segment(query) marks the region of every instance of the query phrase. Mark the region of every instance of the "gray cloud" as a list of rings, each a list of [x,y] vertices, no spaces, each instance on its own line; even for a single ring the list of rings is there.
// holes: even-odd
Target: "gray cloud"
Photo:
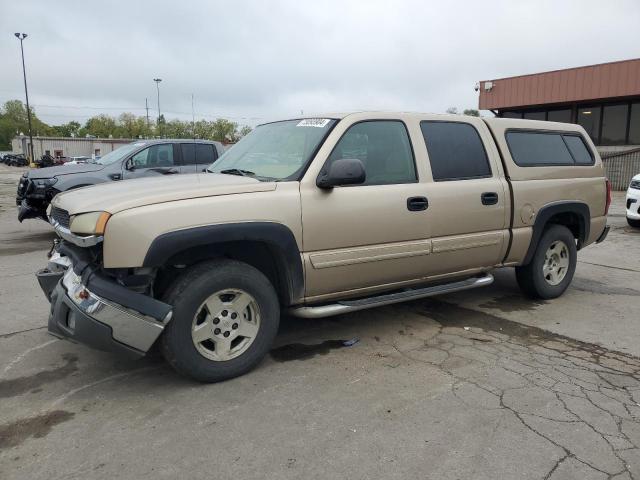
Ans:
[[[365,109],[390,109],[441,112],[450,106],[472,108],[478,105],[473,86],[479,80],[637,57],[637,26],[640,21],[640,3],[634,0],[610,2],[580,0],[523,2],[519,1],[327,1],[141,2],[17,1],[1,0],[0,31],[0,56],[3,60],[0,81],[0,101],[23,97],[18,41],[12,36],[15,30],[29,33],[25,45],[31,100],[41,118],[55,124],[75,118],[81,121],[97,113],[119,114],[126,109],[142,115],[146,96],[155,115],[156,104],[153,77],[161,76],[161,106],[167,117],[190,118],[192,92],[196,100],[196,116],[229,117],[247,123],[314,112]]]

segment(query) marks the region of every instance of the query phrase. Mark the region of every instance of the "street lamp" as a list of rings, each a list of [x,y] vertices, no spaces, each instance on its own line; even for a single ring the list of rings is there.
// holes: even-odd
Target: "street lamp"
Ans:
[[[163,80],[159,78],[155,78],[153,79],[156,84],[157,88],[157,95],[158,115],[158,127],[160,135],[161,137],[161,126],[160,119],[161,115],[160,110],[160,103],[159,84]]]
[[[28,35],[24,33],[16,33],[14,34],[20,41],[24,82],[26,102],[27,113],[28,117],[29,139],[28,157],[30,164],[33,160],[33,148],[32,127],[27,85],[25,64],[24,55],[23,44],[23,40],[27,38]]]

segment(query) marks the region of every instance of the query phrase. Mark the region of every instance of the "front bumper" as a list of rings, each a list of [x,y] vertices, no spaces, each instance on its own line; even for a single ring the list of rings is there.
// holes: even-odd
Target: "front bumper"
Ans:
[[[640,189],[635,189],[629,188],[626,195],[626,214],[627,218],[635,220],[640,220]]]
[[[48,327],[50,333],[86,344],[99,350],[116,352],[135,357],[144,355],[153,345],[171,319],[172,313],[171,306],[147,296],[132,291],[114,281],[101,276],[86,263],[70,260],[55,253],[47,269],[40,270],[36,275],[45,294],[51,303]]]

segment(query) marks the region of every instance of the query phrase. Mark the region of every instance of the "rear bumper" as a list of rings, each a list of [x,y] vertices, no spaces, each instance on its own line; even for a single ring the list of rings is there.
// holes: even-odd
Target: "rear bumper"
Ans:
[[[56,336],[63,337],[88,345],[99,350],[116,352],[135,357],[143,355],[150,349],[171,319],[172,311],[170,306],[152,298],[132,291],[99,275],[88,266],[79,263],[71,263],[65,256],[67,267],[61,262],[62,268],[56,268],[54,255],[48,269],[40,270],[36,275],[41,287],[51,304],[48,326],[49,332]],[[83,272],[76,273],[77,268],[82,268]],[[97,282],[88,280],[97,278]]]

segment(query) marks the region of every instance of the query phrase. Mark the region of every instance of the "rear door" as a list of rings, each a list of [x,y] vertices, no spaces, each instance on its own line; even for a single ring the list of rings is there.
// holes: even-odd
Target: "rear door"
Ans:
[[[432,182],[428,189],[430,230],[432,242],[432,253],[428,275],[454,274],[493,266],[501,263],[508,244],[509,213],[510,197],[498,152],[488,129],[482,120],[470,117],[458,120],[423,119],[420,123],[420,129],[426,146],[432,178]]]

